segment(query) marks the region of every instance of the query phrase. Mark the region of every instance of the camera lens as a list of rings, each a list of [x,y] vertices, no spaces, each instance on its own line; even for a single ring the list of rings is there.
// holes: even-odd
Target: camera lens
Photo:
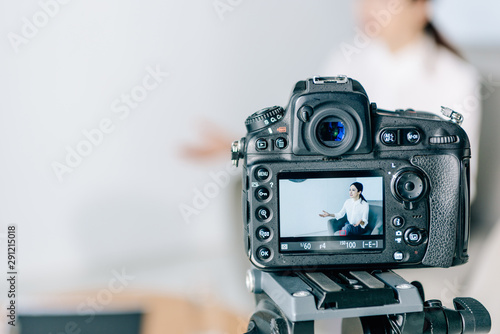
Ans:
[[[320,122],[317,128],[317,136],[320,142],[329,147],[335,147],[339,145],[343,141],[345,137],[345,132],[346,130],[343,122],[337,118],[333,117],[329,117]]]

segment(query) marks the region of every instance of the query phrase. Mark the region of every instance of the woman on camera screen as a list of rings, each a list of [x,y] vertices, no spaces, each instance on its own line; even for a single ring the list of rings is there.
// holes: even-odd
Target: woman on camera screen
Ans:
[[[342,208],[338,213],[332,214],[329,213],[324,210],[319,216],[324,217],[332,217],[339,220],[347,214],[347,221],[342,228],[334,233],[336,235],[359,235],[363,234],[368,224],[369,205],[368,203],[362,194],[363,186],[360,182],[355,182],[350,185],[349,192],[349,199],[346,200]]]

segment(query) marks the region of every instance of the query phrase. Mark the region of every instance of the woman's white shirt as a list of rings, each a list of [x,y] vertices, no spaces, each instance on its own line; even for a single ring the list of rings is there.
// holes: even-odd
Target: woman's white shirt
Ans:
[[[353,225],[358,224],[361,220],[366,223],[360,226],[365,229],[368,224],[369,204],[365,201],[360,200],[362,199],[355,200],[349,197],[345,202],[341,210],[337,213],[335,213],[335,218],[340,219],[347,214],[347,219],[349,223]]]
[[[447,106],[462,114],[464,118],[463,126],[469,137],[471,144],[472,157],[471,168],[471,196],[475,195],[475,182],[477,173],[479,137],[481,114],[481,105],[479,97],[480,79],[478,73],[471,65],[448,50],[439,46],[429,37],[425,36],[396,53],[392,53],[384,44],[375,40],[366,48],[360,48],[358,53],[345,56],[337,52],[335,56],[331,57],[324,69],[322,75],[331,75],[344,74],[357,80],[363,85],[371,101],[377,103],[379,108],[391,110],[409,108],[431,112],[440,115],[441,106]]]

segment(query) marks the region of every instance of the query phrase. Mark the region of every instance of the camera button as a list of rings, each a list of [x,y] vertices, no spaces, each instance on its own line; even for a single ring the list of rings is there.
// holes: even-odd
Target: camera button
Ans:
[[[407,141],[411,144],[417,144],[420,140],[421,136],[419,132],[416,130],[411,130],[407,132],[406,137]]]
[[[405,221],[403,220],[405,219],[399,216],[397,216],[393,218],[392,222],[393,226],[397,227],[398,228],[403,226]]]
[[[406,243],[412,246],[416,246],[421,244],[424,238],[423,237],[421,230],[420,230],[416,228],[409,228],[405,231],[405,235],[404,235]]]
[[[395,261],[402,261],[404,260],[404,256],[403,252],[399,251],[395,251],[397,252],[394,252],[393,257]]]
[[[263,201],[267,200],[270,196],[270,190],[265,187],[260,187],[256,189],[255,194],[256,198],[261,201]]]
[[[260,181],[264,181],[268,179],[270,175],[270,174],[269,170],[263,167],[261,167],[257,169],[255,173],[255,177]]]
[[[264,226],[257,228],[257,237],[261,240],[267,240],[271,238],[271,231],[266,227],[262,227]]]
[[[271,215],[271,211],[267,208],[263,207],[259,207],[256,212],[256,215],[259,220],[264,222],[269,220]]]
[[[257,139],[256,144],[256,149],[259,150],[266,150],[268,147],[268,143],[266,139],[260,138],[261,139]]]
[[[266,247],[260,247],[257,251],[257,255],[259,259],[263,260],[267,260],[271,258],[271,250]]]
[[[283,149],[286,148],[287,144],[287,140],[285,138],[281,137],[280,137],[275,140],[275,147],[279,149]]]
[[[386,130],[382,132],[381,136],[381,140],[384,144],[389,145],[397,145],[397,131],[395,130]]]

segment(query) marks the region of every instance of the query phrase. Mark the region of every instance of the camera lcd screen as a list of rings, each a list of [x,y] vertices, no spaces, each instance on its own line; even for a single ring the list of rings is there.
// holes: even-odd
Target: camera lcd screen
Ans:
[[[279,186],[278,190],[279,206],[279,245],[281,253],[321,253],[380,252],[384,247],[384,186],[382,174],[374,171],[356,172],[286,172],[278,174]]]

